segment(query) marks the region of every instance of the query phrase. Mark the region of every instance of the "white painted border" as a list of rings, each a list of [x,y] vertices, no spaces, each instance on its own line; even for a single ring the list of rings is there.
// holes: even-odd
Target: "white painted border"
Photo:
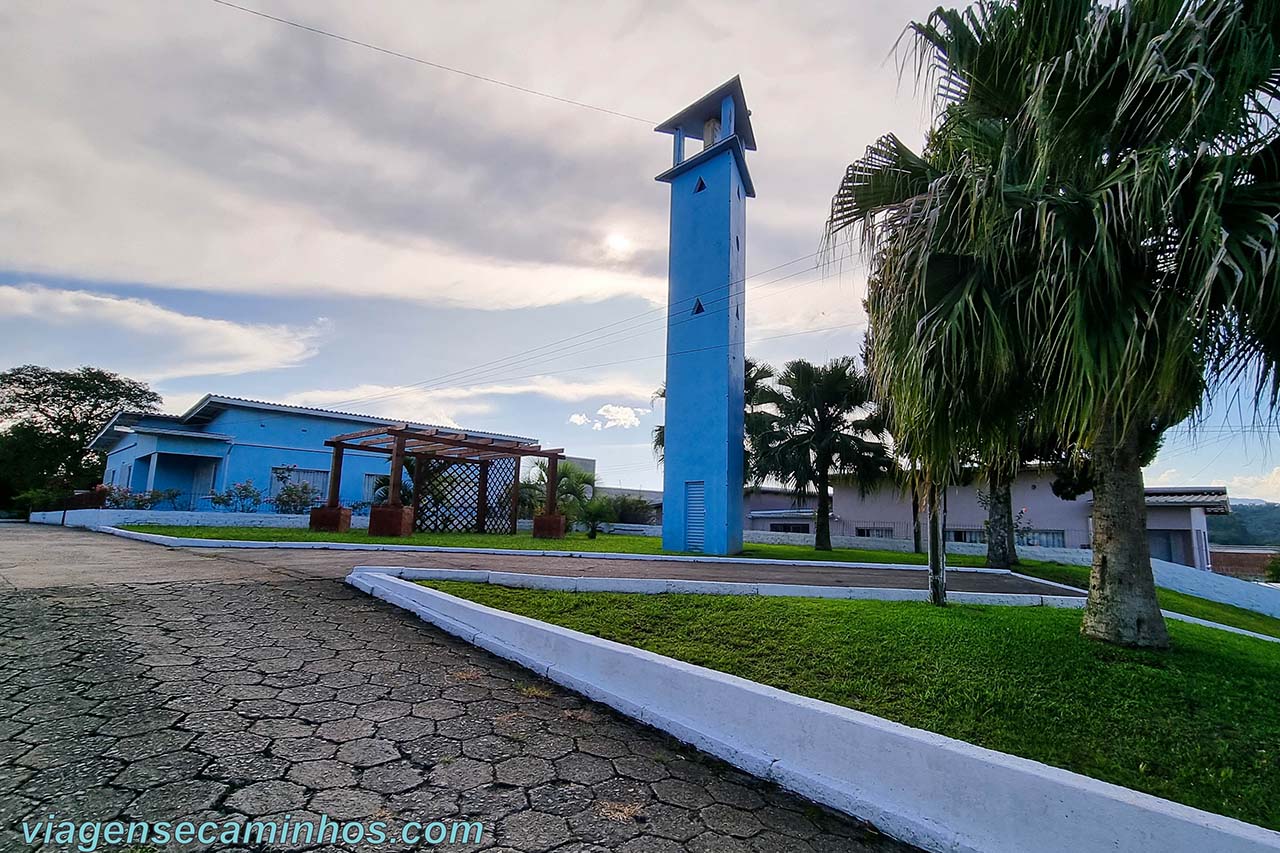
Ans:
[[[442,629],[745,769],[807,797],[869,821],[890,835],[939,853],[1117,853],[1251,853],[1280,850],[1280,833],[845,708],[456,598],[378,570],[354,570],[347,583],[413,612]]]
[[[928,567],[916,564],[885,563],[703,556],[694,555],[636,554],[607,552],[485,548],[340,542],[231,540],[171,536],[126,530],[110,526],[92,528],[98,532],[171,547],[271,549],[292,549],[450,553],[552,557],[718,564],[767,565],[777,566],[911,570],[925,572]],[[949,572],[1010,575],[1010,570],[976,567],[949,567]]]
[[[708,581],[673,579],[562,576],[493,571],[420,568],[385,566],[356,566],[352,573],[377,573],[408,580],[446,580],[492,584],[506,587],[575,592],[602,592],[656,594],[748,595],[895,601],[928,601],[928,590],[870,587],[845,587],[817,585]],[[1037,594],[948,592],[948,600],[955,603],[1021,606],[1051,606],[1069,608],[1082,608],[1086,599],[1077,592],[1075,596],[1046,596]]]

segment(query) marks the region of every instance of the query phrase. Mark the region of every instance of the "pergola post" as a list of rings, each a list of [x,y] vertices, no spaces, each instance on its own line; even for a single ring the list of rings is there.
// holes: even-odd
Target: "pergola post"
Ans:
[[[406,440],[403,435],[396,435],[391,455],[391,464],[388,491],[388,503],[384,505],[377,505],[370,508],[369,535],[374,536],[400,537],[412,535],[414,528],[414,515],[413,508],[403,506],[401,502],[401,484],[403,473]]]
[[[557,515],[558,481],[558,459],[553,456],[548,459],[547,468],[547,491],[545,505],[545,514],[549,516]]]
[[[340,490],[343,455],[342,443],[334,443],[332,460],[328,483],[328,491],[326,505],[321,507],[313,507],[310,511],[309,528],[314,531],[327,532],[346,532],[350,530],[351,510],[340,505]]]
[[[328,483],[327,507],[334,508],[340,506],[340,485],[344,452],[341,444],[334,446],[332,460]]]
[[[388,505],[398,508],[401,504],[401,491],[402,471],[404,462],[405,440],[403,436],[396,436],[391,459],[390,473],[388,491]]]
[[[486,527],[488,507],[487,499],[488,493],[489,468],[491,464],[489,460],[480,460],[477,493],[476,533],[486,533]]]
[[[566,529],[566,518],[558,512],[557,500],[558,496],[558,456],[550,453],[547,457],[547,491],[543,515],[534,518],[534,538],[559,539],[564,537]]]

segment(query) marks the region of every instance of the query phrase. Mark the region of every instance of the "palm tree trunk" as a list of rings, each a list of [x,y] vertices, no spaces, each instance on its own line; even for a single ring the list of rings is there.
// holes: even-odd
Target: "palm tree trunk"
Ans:
[[[1014,523],[1012,510],[1011,487],[1007,477],[996,465],[988,469],[988,488],[987,565],[992,568],[1007,569],[1017,562],[1014,539]]]
[[[916,486],[913,481],[910,492],[913,539],[913,553],[923,553],[921,524],[920,523],[920,497]]]
[[[929,535],[928,540],[929,593],[931,603],[938,606],[946,606],[946,580],[944,519],[941,504],[941,490],[935,485],[931,483],[928,488]]]
[[[1147,532],[1144,486],[1135,430],[1131,428],[1127,437],[1118,440],[1110,428],[1104,428],[1092,448],[1091,458],[1094,476],[1093,507],[1093,559],[1088,600],[1084,614],[1082,633],[1088,637],[1126,646],[1153,648],[1167,648],[1169,637],[1156,597]]]
[[[828,488],[828,472],[824,469],[817,472],[816,482],[817,492],[817,500],[815,524],[815,550],[832,551],[830,528],[830,498]]]

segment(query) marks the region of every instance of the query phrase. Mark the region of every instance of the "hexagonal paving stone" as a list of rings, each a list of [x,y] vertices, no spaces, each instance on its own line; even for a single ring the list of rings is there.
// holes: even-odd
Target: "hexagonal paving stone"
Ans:
[[[141,790],[154,787],[164,783],[195,778],[209,762],[208,756],[199,753],[187,751],[176,751],[155,756],[139,761],[131,762],[112,782],[117,786]]]
[[[337,788],[319,792],[312,797],[309,806],[310,810],[340,820],[352,820],[369,817],[379,811],[383,805],[383,798],[374,793],[353,788]]]
[[[589,807],[594,799],[594,794],[589,787],[571,782],[558,781],[529,790],[529,804],[536,810],[550,814],[566,816],[578,813]]]
[[[334,760],[317,760],[299,762],[292,765],[287,774],[287,779],[312,789],[319,790],[327,788],[348,787],[356,784],[356,777],[350,765]]]
[[[291,761],[303,761],[332,758],[338,751],[337,745],[331,742],[312,737],[302,738],[278,738],[272,741],[269,751],[272,755]]]
[[[557,777],[556,767],[549,761],[539,758],[520,756],[502,761],[495,766],[496,777],[499,782],[522,787],[532,787],[550,782]]]
[[[534,853],[552,850],[572,839],[565,818],[530,810],[517,813],[504,818],[498,823],[495,834],[499,842],[519,850]]]
[[[137,819],[150,821],[173,820],[189,817],[212,807],[228,788],[224,785],[210,781],[186,779],[150,789],[139,796],[128,808],[129,814]]]
[[[331,741],[342,743],[372,736],[377,729],[374,723],[364,720],[350,717],[344,719],[327,722],[320,725],[315,732],[316,736]]]
[[[391,741],[374,738],[363,738],[345,743],[337,751],[337,756],[339,760],[361,767],[368,767],[394,760],[400,757],[399,751]]]
[[[443,761],[432,769],[429,776],[430,784],[461,790],[465,790],[493,781],[494,775],[493,767],[486,763],[465,758]]]
[[[423,782],[423,775],[412,763],[398,761],[369,768],[361,774],[361,787],[385,794],[401,793],[415,788]]]
[[[305,804],[307,797],[306,789],[302,786],[288,781],[274,780],[250,784],[232,793],[225,802],[228,807],[251,816],[259,816],[301,808]]]
[[[760,832],[762,828],[760,822],[749,812],[726,805],[716,804],[702,809],[698,814],[709,829],[738,838],[748,838]]]

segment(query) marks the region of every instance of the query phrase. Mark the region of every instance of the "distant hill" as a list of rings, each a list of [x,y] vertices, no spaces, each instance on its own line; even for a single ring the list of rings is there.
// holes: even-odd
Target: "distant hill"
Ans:
[[[1232,514],[1225,516],[1209,516],[1207,520],[1211,543],[1227,545],[1269,545],[1280,546],[1280,504],[1261,502],[1253,503],[1252,499],[1244,499],[1250,502],[1232,500]]]

